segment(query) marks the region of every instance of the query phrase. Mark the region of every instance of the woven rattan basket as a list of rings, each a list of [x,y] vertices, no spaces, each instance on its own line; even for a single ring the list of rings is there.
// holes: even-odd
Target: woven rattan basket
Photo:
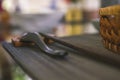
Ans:
[[[100,14],[100,33],[103,39],[103,42],[106,48],[115,52],[120,53],[120,5],[116,5],[112,6],[103,8],[101,8],[99,12]]]

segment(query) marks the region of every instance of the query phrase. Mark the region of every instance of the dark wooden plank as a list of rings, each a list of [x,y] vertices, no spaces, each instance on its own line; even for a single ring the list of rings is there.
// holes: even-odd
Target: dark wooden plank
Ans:
[[[10,56],[2,46],[0,43],[0,80],[13,80],[12,74],[11,70],[12,72],[11,68],[12,70],[11,66],[11,62],[12,60]]]
[[[117,54],[112,52],[108,50],[103,46],[102,39],[98,34],[93,35],[89,35],[75,36],[68,37],[62,38],[58,38],[49,36],[45,34],[40,33],[42,34],[41,35],[54,41],[61,44],[71,48],[72,49],[76,50],[77,52],[78,50],[78,55],[80,51],[81,52],[84,52],[83,54],[81,53],[80,54],[81,55],[87,56],[91,58],[97,59],[98,60],[109,64],[117,67],[120,68],[120,54]]]
[[[34,79],[37,80],[120,80],[120,69],[118,68],[113,67],[94,60],[84,56],[78,55],[80,54],[84,54],[84,51],[79,51],[79,52],[75,50],[71,51],[72,49],[69,50],[68,48],[56,43],[51,45],[52,48],[59,49],[63,49],[69,52],[69,55],[64,59],[56,59],[48,56],[42,52],[41,51],[41,50],[34,46],[35,47],[15,47],[11,44],[7,43],[3,43],[3,46],[9,53],[13,58],[23,69],[26,72]],[[99,48],[98,44],[94,44],[93,44],[96,39],[99,37],[93,38],[96,35],[91,36],[85,35],[87,36],[80,36],[82,37],[75,36],[71,38],[71,37],[61,39],[67,42],[72,44],[72,45],[76,44],[79,48],[79,46],[83,48],[82,46],[85,46],[86,49],[87,44],[92,44],[90,47],[89,45],[86,50],[90,48],[92,51],[91,47],[93,47],[93,45],[95,45]],[[108,52],[110,51],[105,50]],[[96,52],[101,52],[99,51],[98,51]],[[98,40],[100,41],[99,38]],[[77,42],[77,44],[75,43]],[[85,42],[86,44],[84,44]],[[96,47],[95,49],[97,49]],[[79,45],[78,43],[79,42]],[[101,45],[102,47],[102,44]],[[78,42],[77,41],[78,40]]]

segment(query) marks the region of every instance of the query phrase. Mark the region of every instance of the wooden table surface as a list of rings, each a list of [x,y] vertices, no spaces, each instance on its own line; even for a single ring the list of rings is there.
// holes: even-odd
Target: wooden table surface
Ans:
[[[11,70],[12,72],[11,67],[12,67],[11,64],[12,66],[11,62],[12,60],[10,56],[7,52],[2,46],[0,43],[0,80],[13,80],[12,78],[12,74]]]
[[[37,47],[36,46],[32,47],[15,47],[11,44],[5,42],[4,41],[3,46],[8,52],[11,56],[19,65],[25,72],[35,80],[120,80],[120,67],[119,69],[120,61],[120,55],[116,54],[113,53],[104,48],[101,42],[101,37],[100,39],[99,35],[85,35],[81,36],[76,36],[59,39],[66,42],[65,44],[66,46],[66,43],[72,44],[67,46],[71,46],[72,47],[67,47],[55,42],[49,46],[55,49],[61,49],[65,50],[70,54],[65,58],[63,59],[53,58],[49,56],[44,53]]]

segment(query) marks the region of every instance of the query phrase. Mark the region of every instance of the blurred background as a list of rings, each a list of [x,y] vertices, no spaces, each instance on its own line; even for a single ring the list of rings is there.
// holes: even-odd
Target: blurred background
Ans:
[[[50,33],[54,34],[59,37],[75,35],[79,35],[85,33],[97,33],[98,31],[94,28],[94,24],[91,23],[96,21],[94,20],[98,18],[98,9],[100,8],[101,4],[101,0],[3,0],[3,4],[2,5],[7,12],[9,13],[10,17],[10,24],[13,24],[11,25],[19,28],[19,29],[12,32],[12,33],[19,34],[19,33],[28,31],[32,32],[36,31],[41,32]]]
[[[99,30],[99,12],[98,14],[99,8],[108,6],[110,5],[119,4],[120,0],[1,0],[0,1],[2,1],[0,7],[1,12],[0,17],[0,25],[2,25],[5,29],[6,30],[2,33],[5,33],[5,37],[7,35],[7,39],[9,42],[9,38],[7,34],[11,35],[17,35],[21,34],[25,32],[33,32],[37,31],[38,32],[42,32],[46,33],[53,34],[58,37],[70,36],[86,34],[98,34]],[[15,67],[13,67],[13,72],[14,80],[31,80],[19,67],[15,65]],[[2,27],[1,31],[3,29]]]

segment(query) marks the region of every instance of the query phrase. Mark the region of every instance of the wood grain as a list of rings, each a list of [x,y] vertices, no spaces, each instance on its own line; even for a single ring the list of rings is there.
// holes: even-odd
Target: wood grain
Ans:
[[[81,48],[81,51],[76,50],[69,47],[64,46],[58,43],[54,43],[50,45],[51,48],[58,49],[63,49],[69,52],[69,54],[66,58],[62,59],[57,58],[53,58],[49,56],[44,53],[36,46],[32,47],[33,46],[21,47],[15,47],[11,44],[7,43],[3,43],[4,48],[5,48],[15,61],[21,66],[23,70],[27,73],[35,80],[111,80],[115,79],[116,80],[120,80],[120,69],[109,65],[98,61],[92,58],[93,57],[89,58],[87,56],[83,56],[82,54],[90,55],[91,53],[91,57],[94,53],[94,55],[99,54],[106,56],[112,57],[117,59],[120,61],[119,59],[120,56],[115,54],[109,51],[102,46],[101,42],[101,38],[97,35],[86,35],[82,36],[76,36],[59,39],[61,42],[61,40],[73,45]],[[90,53],[86,53],[85,51],[90,51]],[[99,59],[99,56],[95,57]],[[111,59],[112,63],[114,60]],[[119,57],[117,58],[116,58],[117,56]]]

